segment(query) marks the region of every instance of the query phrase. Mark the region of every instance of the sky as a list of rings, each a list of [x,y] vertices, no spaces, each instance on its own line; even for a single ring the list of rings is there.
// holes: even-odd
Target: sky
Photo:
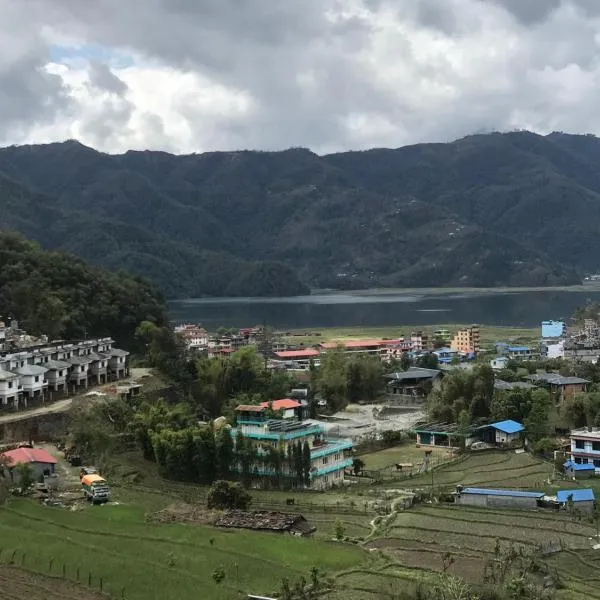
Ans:
[[[541,132],[600,133],[600,0],[0,0],[0,145],[54,142],[73,138],[102,151],[114,153],[138,148],[180,153],[245,149],[275,150],[304,146],[320,153],[376,147],[394,147],[423,142],[446,142],[472,133],[526,129]]]

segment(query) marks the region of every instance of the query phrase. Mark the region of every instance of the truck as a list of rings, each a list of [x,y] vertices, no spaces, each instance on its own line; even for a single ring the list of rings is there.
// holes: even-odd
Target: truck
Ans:
[[[110,499],[110,489],[108,484],[104,478],[97,474],[90,474],[82,477],[81,480],[83,494],[86,499],[94,504],[98,504],[108,502]]]

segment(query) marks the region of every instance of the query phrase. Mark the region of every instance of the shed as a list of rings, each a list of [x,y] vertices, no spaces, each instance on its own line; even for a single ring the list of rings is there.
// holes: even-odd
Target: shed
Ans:
[[[465,440],[465,445],[468,446],[477,439],[474,428],[464,429],[455,423],[435,422],[437,423],[424,423],[415,425],[412,430],[416,435],[418,445],[431,446],[441,446],[450,447],[460,441],[461,438]]]
[[[565,470],[565,474],[576,479],[586,479],[591,477],[595,475],[595,467],[593,463],[582,464],[578,464],[570,460],[562,464]]]
[[[557,501],[562,507],[566,508],[569,503],[569,498],[573,501],[573,509],[583,512],[593,512],[595,501],[595,496],[592,489],[587,488],[585,489],[563,490],[558,491],[556,497]]]
[[[519,441],[524,431],[524,425],[513,420],[505,420],[503,421],[497,422],[481,427],[482,435],[482,441],[498,444],[511,444]]]
[[[43,449],[23,447],[8,451],[1,454],[0,457],[6,461],[8,471],[13,482],[18,483],[17,478],[18,477],[14,469],[19,464],[29,464],[32,470],[32,476],[35,481],[43,480],[44,475],[48,476],[55,473],[55,469],[57,461],[52,455]]]
[[[390,374],[386,376],[388,383],[388,390],[393,394],[398,394],[416,396],[420,397],[425,395],[430,389],[434,381],[442,376],[442,372],[437,369],[431,369],[415,367],[410,367],[405,371],[401,371]]]
[[[539,502],[545,495],[541,492],[532,492],[504,489],[466,488],[458,486],[455,494],[455,504],[468,505],[483,507],[506,508],[514,508],[533,509],[537,507]]]
[[[231,510],[226,513],[215,521],[215,526],[229,528],[240,528],[263,531],[270,531],[280,533],[287,533],[299,536],[308,536],[317,529],[309,523],[303,516],[296,514],[292,514],[264,511],[251,511]]]

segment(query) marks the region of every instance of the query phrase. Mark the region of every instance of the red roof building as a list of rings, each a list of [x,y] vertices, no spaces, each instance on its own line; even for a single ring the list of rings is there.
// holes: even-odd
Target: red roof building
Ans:
[[[7,460],[9,466],[13,466],[20,463],[31,463],[56,464],[57,460],[49,453],[43,449],[29,448],[19,448],[2,453],[0,456],[1,457]]]
[[[289,350],[276,352],[274,353],[277,358],[288,360],[303,359],[316,357],[320,355],[319,351],[315,349],[303,349],[301,350]]]
[[[268,409],[270,405],[274,411],[283,410],[293,409],[303,406],[298,401],[291,399],[281,399],[270,402],[263,402],[260,406]]]

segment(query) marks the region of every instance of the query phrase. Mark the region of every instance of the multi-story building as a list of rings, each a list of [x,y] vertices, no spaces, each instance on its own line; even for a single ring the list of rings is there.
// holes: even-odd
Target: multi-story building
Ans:
[[[577,465],[584,465],[593,464],[597,473],[600,473],[600,428],[583,428],[572,431],[570,436],[571,446],[571,460]]]
[[[309,370],[311,363],[315,366],[320,366],[320,354],[319,350],[312,348],[302,348],[304,349],[278,351],[274,352],[274,357],[271,362],[272,362],[274,367],[279,367],[291,370]]]
[[[429,349],[429,338],[424,332],[420,331],[415,331],[410,333],[410,341],[413,352],[421,352],[425,351]]]
[[[298,442],[302,446],[307,443],[310,450],[310,489],[325,489],[344,482],[344,470],[352,466],[352,440],[340,439],[331,440],[326,438],[322,426],[295,418],[277,419],[269,419],[267,415],[268,410],[265,406],[241,405],[236,408],[237,420],[237,428],[231,431],[235,441],[240,433],[246,440],[250,440],[256,448],[259,456],[276,449],[285,457],[288,452],[288,447],[295,446]],[[252,471],[261,477],[271,477],[276,475],[274,470],[260,463]],[[290,476],[289,467],[282,465],[283,476]]]
[[[127,352],[113,347],[114,341],[110,338],[98,338],[74,342],[59,342],[22,348],[17,352],[0,352],[0,407],[16,409],[33,401],[44,401],[50,396],[62,393],[74,393],[79,389],[113,380],[122,379],[128,375]]]
[[[181,337],[189,350],[194,350],[203,349],[208,346],[209,338],[207,331],[203,328],[194,324],[185,324],[174,328],[176,333]]]
[[[469,327],[460,329],[452,339],[450,345],[451,349],[461,353],[478,353],[480,349],[480,329],[478,325],[472,325]]]

